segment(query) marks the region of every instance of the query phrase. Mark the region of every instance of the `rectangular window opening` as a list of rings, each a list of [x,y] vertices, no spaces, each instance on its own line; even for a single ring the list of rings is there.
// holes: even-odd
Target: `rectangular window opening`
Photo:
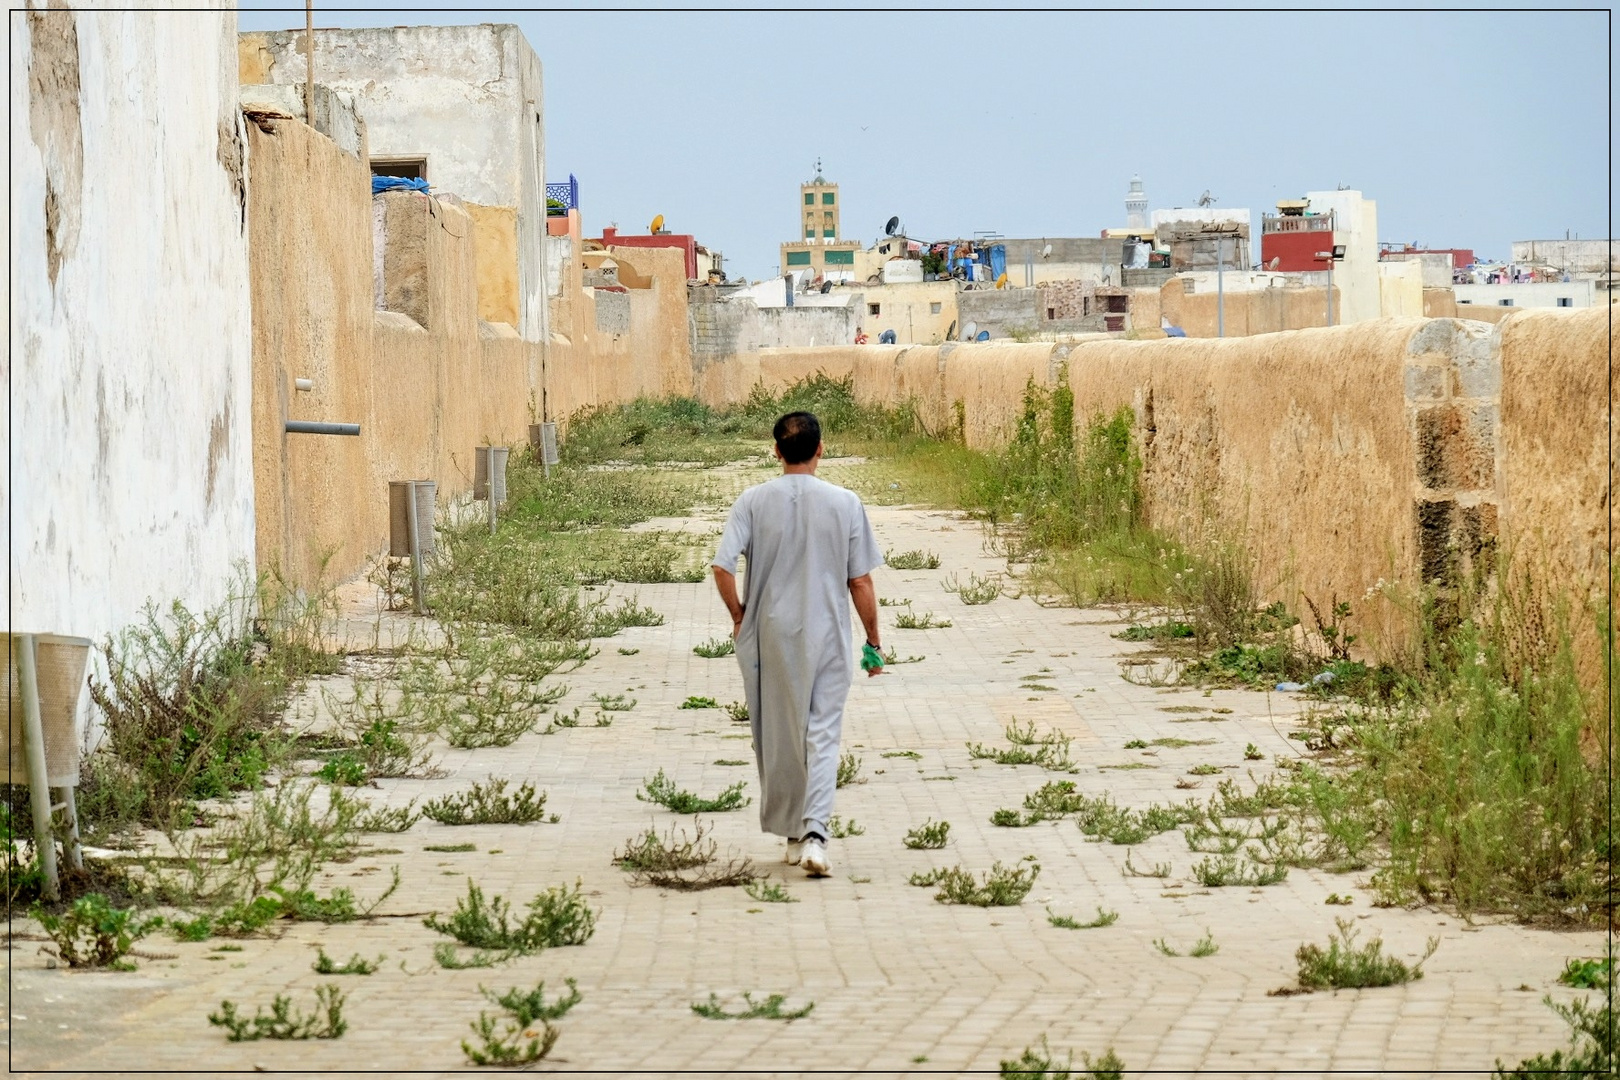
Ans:
[[[806,192],[803,196],[805,205],[814,205],[814,194],[810,192]]]
[[[426,179],[426,157],[415,157],[411,158],[370,158],[371,174],[375,176],[397,177],[411,179]]]
[[[824,192],[822,196],[822,201],[823,205],[833,205],[835,202],[835,194],[832,192]]]
[[[934,315],[938,315],[942,313],[942,302],[932,302],[930,305],[930,314]]]
[[[1559,297],[1557,300],[1557,307],[1573,307],[1573,299],[1569,297]]]
[[[1499,306],[1514,306],[1514,301],[1510,298],[1505,298],[1498,301]]]
[[[881,312],[881,303],[868,303],[868,312],[870,316],[878,316]]]

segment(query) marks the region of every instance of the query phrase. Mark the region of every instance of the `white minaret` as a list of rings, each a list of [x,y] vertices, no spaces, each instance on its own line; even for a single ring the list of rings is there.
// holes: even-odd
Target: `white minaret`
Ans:
[[[1148,199],[1143,189],[1143,183],[1140,175],[1133,175],[1125,202],[1127,214],[1127,228],[1146,228],[1147,222]]]

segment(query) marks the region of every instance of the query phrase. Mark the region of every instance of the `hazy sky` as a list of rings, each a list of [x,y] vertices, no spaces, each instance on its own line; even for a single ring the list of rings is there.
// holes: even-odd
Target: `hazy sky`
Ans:
[[[579,178],[585,228],[644,232],[654,215],[725,254],[728,276],[776,273],[779,244],[797,233],[798,183],[810,179],[817,157],[842,190],[844,237],[870,242],[894,214],[914,238],[943,239],[991,229],[1008,236],[1091,236],[1124,222],[1123,198],[1132,173],[1141,174],[1152,207],[1190,206],[1207,189],[1221,206],[1261,211],[1308,190],[1354,187],[1378,202],[1379,240],[1476,249],[1482,257],[1506,258],[1512,239],[1605,235],[1609,213],[1609,20],[1607,12],[1217,13],[745,13],[447,11],[398,1],[366,10],[316,8],[316,26],[508,22],[519,24],[544,66],[547,179]],[[302,27],[303,7],[242,11],[241,29]]]

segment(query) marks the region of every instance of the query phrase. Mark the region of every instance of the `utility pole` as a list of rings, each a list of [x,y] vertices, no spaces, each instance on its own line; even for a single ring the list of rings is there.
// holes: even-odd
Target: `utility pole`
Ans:
[[[306,35],[305,39],[306,59],[306,79],[304,91],[305,118],[308,125],[314,128],[315,122],[313,111],[314,76],[313,71],[314,41],[313,36],[313,0],[306,0]]]
[[[1217,303],[1218,337],[1224,338],[1224,235],[1217,235]]]

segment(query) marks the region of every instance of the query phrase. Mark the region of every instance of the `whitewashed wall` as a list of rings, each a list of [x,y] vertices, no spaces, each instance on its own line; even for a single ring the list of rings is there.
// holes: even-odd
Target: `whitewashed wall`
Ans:
[[[11,280],[9,510],[10,624],[18,629],[99,637],[133,622],[144,603],[178,599],[199,610],[225,598],[239,566],[251,566],[255,546],[250,429],[250,314],[234,11],[129,13],[50,10],[10,15]]]

